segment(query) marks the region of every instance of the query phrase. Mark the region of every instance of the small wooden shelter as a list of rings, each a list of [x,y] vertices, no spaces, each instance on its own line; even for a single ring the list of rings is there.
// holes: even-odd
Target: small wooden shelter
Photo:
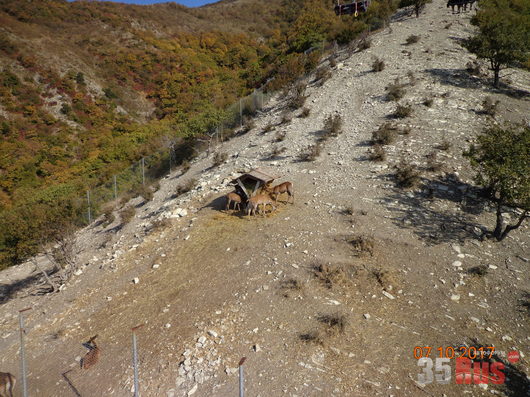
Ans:
[[[236,191],[242,198],[245,203],[248,199],[257,193],[262,187],[272,183],[276,179],[280,177],[273,174],[270,170],[262,168],[257,168],[253,170],[240,176],[232,181],[235,186]]]

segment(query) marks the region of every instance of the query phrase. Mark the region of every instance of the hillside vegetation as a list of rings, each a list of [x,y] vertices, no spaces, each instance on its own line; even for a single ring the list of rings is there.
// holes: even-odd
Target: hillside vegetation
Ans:
[[[168,142],[175,144],[179,162],[193,154],[194,137],[213,128],[228,116],[223,109],[273,77],[267,89],[282,89],[299,76],[313,68],[322,52],[316,51],[307,56],[303,52],[314,47],[321,48],[323,42],[335,40],[340,44],[347,44],[365,30],[382,28],[395,8],[390,0],[374,1],[367,14],[356,19],[351,16],[336,17],[328,2],[320,0],[223,2],[198,9],[190,9],[171,3],[148,6],[137,6],[103,2],[68,2],[64,0],[49,0],[26,2],[11,0],[0,4],[0,245],[0,267],[10,266],[34,253],[42,243],[70,228],[64,224],[81,224],[85,221],[79,218],[80,196],[86,189],[97,185],[145,154],[152,153]]]

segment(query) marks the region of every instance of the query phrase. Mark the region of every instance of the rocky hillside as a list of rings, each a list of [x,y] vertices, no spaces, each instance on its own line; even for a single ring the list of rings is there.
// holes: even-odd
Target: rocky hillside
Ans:
[[[293,110],[293,95],[278,95],[256,119],[254,128],[215,148],[229,158],[214,166],[214,154],[195,159],[189,168],[166,177],[150,202],[137,197],[107,219],[101,219],[78,233],[75,245],[77,272],[53,294],[32,297],[28,281],[40,276],[31,262],[0,273],[5,297],[0,309],[0,370],[18,374],[17,310],[31,306],[25,317],[30,392],[35,395],[130,395],[133,386],[130,347],[131,327],[144,324],[137,332],[140,358],[140,384],[142,396],[224,396],[237,394],[237,363],[244,356],[248,396],[417,396],[421,395],[522,396],[529,392],[529,232],[527,222],[501,242],[480,239],[483,230],[492,228],[495,213],[473,183],[473,172],[462,153],[482,129],[493,123],[528,122],[530,73],[513,69],[505,71],[503,88],[492,90],[483,65],[466,70],[476,59],[458,44],[472,32],[468,13],[454,14],[435,1],[417,19],[404,12],[395,15],[389,28],[376,33],[357,51],[339,51],[322,61],[317,70],[296,89],[308,97],[300,108]],[[455,381],[455,360],[449,362],[452,378],[448,384],[418,382],[421,369],[413,355],[416,346],[430,346],[437,355],[439,348],[494,346],[507,376],[505,384],[458,385]],[[295,184],[295,203],[281,203],[272,214],[248,218],[243,214],[223,209],[231,178],[256,167],[266,167]],[[79,370],[79,361],[87,350],[80,344],[97,334],[102,351],[100,362],[89,370]],[[494,118],[482,112],[484,98],[500,101]],[[342,121],[342,128],[326,135],[325,121],[331,116]],[[372,143],[377,129],[387,137],[378,153]],[[511,351],[519,352],[520,360],[511,363],[505,356]],[[181,195],[176,192],[195,179],[193,189]],[[397,186],[406,176],[414,182],[410,188]],[[397,116],[398,105],[411,110]],[[46,269],[46,258],[36,259]]]

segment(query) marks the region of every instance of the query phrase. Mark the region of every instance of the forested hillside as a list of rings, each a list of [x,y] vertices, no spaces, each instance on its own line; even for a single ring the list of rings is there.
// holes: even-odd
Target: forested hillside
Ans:
[[[65,225],[80,224],[77,198],[81,192],[100,183],[142,156],[154,152],[167,140],[180,144],[180,162],[191,153],[187,148],[194,143],[193,137],[214,127],[227,117],[224,108],[266,81],[271,81],[266,89],[280,89],[315,66],[321,52],[303,55],[307,49],[335,40],[340,44],[346,44],[368,28],[375,29],[382,27],[394,8],[390,0],[374,1],[367,14],[357,18],[350,16],[336,17],[329,2],[322,0],[225,1],[197,9],[190,9],[171,3],[148,6],[137,6],[112,3],[57,0],[22,1],[8,0],[0,4],[0,268],[16,263],[34,253],[43,242],[70,229]]]

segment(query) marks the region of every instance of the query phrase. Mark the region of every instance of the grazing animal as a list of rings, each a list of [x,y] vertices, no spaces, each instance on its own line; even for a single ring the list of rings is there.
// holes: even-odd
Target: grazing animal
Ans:
[[[9,373],[0,372],[0,397],[13,397],[13,390],[15,386],[16,382],[16,380],[15,376]]]
[[[283,193],[287,193],[289,198],[290,196],[292,198],[292,202],[294,205],[294,195],[293,184],[290,182],[285,182],[272,188],[271,193],[271,197],[273,197],[275,202],[277,202],[278,196]],[[289,201],[288,197],[287,201]]]
[[[270,195],[264,194],[259,194],[254,196],[253,196],[248,200],[247,207],[247,216],[250,217],[251,212],[254,216],[257,210],[259,212],[260,205],[263,205],[263,212],[267,205],[271,205],[272,209],[275,210],[276,208],[272,199]]]
[[[93,336],[95,337],[90,338],[88,342],[82,344],[89,349],[89,350],[82,359],[80,364],[82,369],[88,369],[93,366],[98,362],[100,355],[100,349],[97,345],[95,341],[98,335]]]
[[[230,192],[225,196],[227,201],[225,210],[229,210],[230,206],[230,205],[233,201],[234,205],[234,209],[238,208],[239,211],[240,209],[240,205],[242,201],[241,197],[235,192]]]
[[[455,11],[455,6],[457,6],[458,13],[460,13],[464,2],[463,0],[448,0],[447,4],[447,8],[450,7],[452,8],[452,12],[454,15]]]

